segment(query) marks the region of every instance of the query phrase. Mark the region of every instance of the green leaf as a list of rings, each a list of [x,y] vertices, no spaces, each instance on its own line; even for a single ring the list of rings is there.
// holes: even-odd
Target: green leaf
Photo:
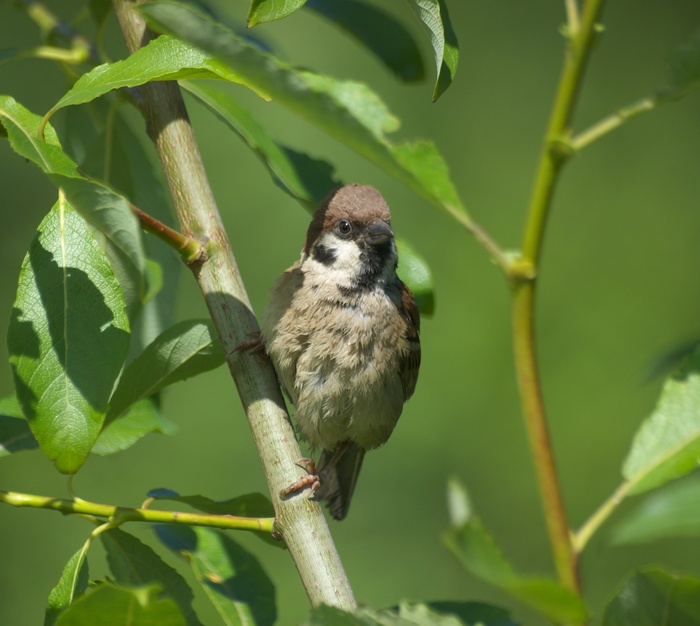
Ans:
[[[21,451],[34,449],[38,447],[38,443],[25,419],[20,405],[14,395],[0,399],[0,458]]]
[[[18,400],[33,432],[43,451],[62,473],[75,473],[86,459],[99,434],[105,416],[108,400],[127,353],[129,344],[129,327],[121,290],[106,258],[84,220],[61,198],[40,225],[20,271],[18,290],[8,330],[8,344]]]
[[[635,573],[625,582],[619,592],[606,607],[601,626],[697,626],[700,622],[700,580],[686,576],[676,575],[657,568],[646,568]]]
[[[403,239],[397,238],[396,242],[399,256],[399,265],[397,271],[402,281],[410,288],[414,295],[419,309],[422,315],[431,316],[434,312],[434,291],[432,274],[428,265],[424,258],[417,253],[414,248]]]
[[[452,522],[452,526],[443,538],[445,544],[471,574],[506,591],[523,602],[536,609],[552,621],[564,623],[573,622],[581,622],[585,620],[587,612],[580,598],[571,590],[550,579],[521,575],[515,572],[481,522],[472,512],[464,489],[453,479],[449,484],[448,499]]]
[[[155,529],[157,536],[166,546],[186,559],[195,576],[226,625],[244,625],[271,626],[276,621],[275,588],[257,560],[253,556],[223,532],[201,527],[194,528],[170,525],[157,525]]]
[[[89,580],[89,572],[88,563],[86,558],[87,548],[87,543],[71,557],[65,567],[57,585],[50,593],[45,614],[44,626],[54,626],[59,615],[79,597],[86,592]]]
[[[424,604],[403,602],[397,608],[376,610],[366,607],[362,607],[352,614],[333,607],[321,606],[312,609],[309,619],[304,626],[518,626],[508,616],[507,611],[499,608],[476,602],[448,602]]]
[[[62,108],[91,101],[113,90],[129,87],[133,88],[152,81],[161,81],[194,78],[221,79],[236,83],[241,82],[237,75],[223,64],[213,59],[207,54],[182,41],[166,36],[157,38],[122,61],[100,65],[80,77],[73,86],[50,110],[49,117]]]
[[[149,491],[148,496],[156,500],[163,500],[184,503],[202,512],[217,515],[228,515],[248,517],[274,517],[275,512],[269,498],[259,493],[252,493],[221,501],[215,501],[202,495],[182,496],[175,491],[160,488]]]
[[[634,509],[628,513],[613,529],[612,540],[617,543],[633,543],[646,542],[668,537],[688,537],[700,535],[700,477],[690,477],[671,484],[650,494]]]
[[[135,359],[126,368],[110,401],[107,420],[111,422],[136,402],[153,394],[169,385],[215,368],[222,364],[225,358],[214,328],[210,320],[188,320],[176,324],[162,333]]]
[[[104,456],[126,450],[146,435],[154,432],[166,435],[175,435],[180,428],[176,424],[162,416],[153,399],[145,399],[130,407],[126,412],[106,426],[101,433],[92,450],[93,453]]]
[[[666,381],[654,412],[642,425],[635,436],[631,449],[623,465],[623,476],[631,483],[629,494],[636,494],[659,486],[683,475],[697,467],[697,460],[700,455],[700,348],[696,348]]]
[[[9,96],[0,96],[0,118],[7,132],[7,136],[14,151],[21,156],[41,168],[45,173],[61,175],[71,177],[79,175],[75,164],[61,148],[57,135],[50,124],[46,125],[43,139],[38,138],[38,132],[42,118],[29,111]]]
[[[410,603],[402,602],[399,606],[398,611],[381,611],[377,612],[378,622],[383,625],[409,626],[464,626],[470,623],[453,614],[449,615],[445,615],[441,614],[432,607],[425,604]]]
[[[450,85],[456,72],[458,61],[458,42],[450,21],[445,0],[408,0],[409,4],[428,31],[436,64],[437,76],[433,94],[433,101],[437,100],[446,90]]]
[[[306,2],[306,0],[251,0],[247,21],[247,25],[251,27],[258,24],[281,19],[288,16],[302,7]]]
[[[669,87],[675,96],[679,96],[683,95],[689,91],[700,86],[700,30],[698,30],[689,42],[677,48],[672,55],[669,63],[668,72]]]
[[[106,144],[112,148],[111,159],[116,162],[109,183],[128,194],[135,204],[147,210],[149,215],[174,228],[178,228],[172,213],[161,169],[147,156],[147,149],[120,112],[114,119],[113,137]],[[142,237],[148,260],[144,268],[148,290],[144,290],[143,305],[136,328],[132,328],[132,338],[136,333],[137,341],[132,340],[132,354],[137,354],[167,328],[172,324],[179,278],[184,266],[176,254],[155,237]]]
[[[110,570],[116,582],[125,585],[139,586],[155,582],[162,587],[164,593],[176,603],[185,619],[186,626],[202,626],[192,607],[193,592],[179,573],[167,564],[149,547],[130,534],[115,528],[104,532],[99,535],[105,549]]]
[[[469,626],[518,626],[518,624],[510,618],[508,611],[502,608],[478,602],[464,602],[439,601],[427,603],[431,608],[442,614],[455,615],[459,617],[463,622]]]
[[[72,118],[67,125],[65,141],[81,151],[80,168],[86,175],[105,184],[130,198],[134,204],[147,210],[148,214],[168,225],[175,227],[161,172],[149,156],[143,142],[132,129],[120,107],[115,112],[101,99],[79,107],[69,107],[65,114]],[[108,249],[108,255],[124,291],[129,310],[138,310],[139,314],[132,328],[131,354],[138,354],[159,334],[172,323],[173,314],[179,276],[183,264],[170,248],[154,237],[144,237],[143,242],[148,258],[144,266],[146,289],[127,291],[128,281],[121,276],[129,273],[129,265],[121,263],[121,257]],[[107,121],[106,128],[98,122],[103,120]]]
[[[425,142],[392,145],[385,135],[397,129],[399,124],[378,96],[363,84],[350,81],[337,81],[331,78],[295,69],[249,45],[229,29],[188,5],[160,0],[140,5],[139,9],[146,17],[152,28],[171,33],[200,47],[235,68],[238,76],[249,88],[265,94],[303,119],[323,130],[403,182],[439,207],[464,219],[465,211],[447,171],[447,167],[433,144]],[[430,171],[430,175],[421,175],[423,168]]]
[[[49,124],[44,128],[44,140],[37,137],[41,119],[7,96],[0,96],[0,119],[7,131],[11,146],[17,154],[31,161],[44,171],[57,186],[63,188],[68,202],[91,224],[105,236],[113,250],[113,257],[118,257],[125,268],[123,286],[125,291],[133,290],[139,294],[143,293],[144,254],[139,225],[126,199],[103,185],[85,178],[78,172],[76,165],[62,149],[55,132]],[[131,306],[128,311],[133,312]]]
[[[276,516],[271,501],[261,493],[253,493],[222,501],[215,501],[201,495],[185,496],[180,496],[177,492],[167,489],[160,488],[151,490],[148,495],[155,500],[162,500],[178,502],[186,504],[193,508],[206,513],[220,515],[230,515],[244,517],[256,517],[263,518]],[[270,534],[266,533],[253,533],[258,537],[270,545],[279,548],[286,549],[286,545],[283,541],[273,538]]]
[[[135,317],[145,297],[145,258],[139,225],[129,206],[128,200],[102,184],[82,178],[71,178],[55,175],[51,177],[55,184],[63,190],[69,203],[93,226],[105,237],[108,243],[106,250],[110,265],[121,268],[118,278],[123,293],[130,294],[127,312],[131,320]]]
[[[312,608],[308,621],[305,622],[303,626],[374,626],[378,622],[371,617],[362,615],[363,609],[359,609],[356,613],[349,613],[338,608],[325,605],[321,605]]]
[[[98,24],[102,24],[106,20],[112,9],[112,3],[108,0],[89,0],[89,11],[94,20]]]
[[[424,68],[419,49],[410,32],[406,29],[389,14],[379,8],[358,0],[307,0],[306,7],[325,17],[369,49],[399,78],[406,81],[415,81],[422,80],[424,76]]]
[[[159,586],[155,585],[133,588],[122,587],[111,583],[102,583],[100,586],[81,597],[58,618],[57,626],[136,626],[185,626],[187,623],[178,609],[177,605],[169,598],[161,598]]]
[[[267,130],[256,121],[246,109],[228,94],[203,84],[185,82],[182,86],[216,115],[243,140],[262,162],[279,188],[292,197],[308,210],[313,211],[330,190],[342,185],[333,175],[333,167],[329,163],[309,157],[274,141]]]
[[[436,146],[432,142],[424,140],[417,140],[396,145],[392,147],[392,156],[401,167],[413,177],[416,182],[412,187],[419,193],[433,202],[439,202],[439,206],[452,213],[464,213],[460,198],[450,178],[448,167]]]

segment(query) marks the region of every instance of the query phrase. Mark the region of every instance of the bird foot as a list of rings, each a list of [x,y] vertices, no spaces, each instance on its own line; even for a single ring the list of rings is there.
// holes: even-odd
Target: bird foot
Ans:
[[[315,492],[320,486],[320,481],[318,473],[317,475],[315,464],[313,460],[309,458],[303,458],[298,460],[296,464],[305,468],[308,472],[307,476],[301,478],[295,481],[280,491],[280,496],[284,497],[297,492],[310,485],[311,487],[311,493],[309,497],[312,497]]]
[[[236,346],[231,352],[231,354],[237,353],[245,353],[253,355],[257,358],[258,363],[263,364],[266,362],[268,357],[265,348],[264,342],[260,331],[256,331],[252,333],[249,333],[250,339],[243,342]]]
[[[244,352],[257,353],[264,350],[264,343],[260,331],[256,331],[248,334],[252,338],[243,342],[234,348],[232,352]]]

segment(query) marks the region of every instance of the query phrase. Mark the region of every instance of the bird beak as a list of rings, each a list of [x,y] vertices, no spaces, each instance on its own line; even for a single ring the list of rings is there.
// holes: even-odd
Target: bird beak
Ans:
[[[364,240],[371,246],[379,246],[387,243],[393,239],[394,233],[388,224],[382,220],[378,219],[368,226]]]

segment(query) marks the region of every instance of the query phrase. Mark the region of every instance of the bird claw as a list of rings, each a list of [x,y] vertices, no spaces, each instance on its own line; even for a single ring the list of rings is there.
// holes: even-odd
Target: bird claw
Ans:
[[[252,338],[243,342],[234,348],[232,352],[244,352],[257,353],[264,349],[264,343],[260,331],[256,331],[248,335]]]
[[[243,342],[238,345],[231,351],[231,355],[237,353],[247,353],[251,355],[255,355],[259,363],[264,364],[268,358],[266,353],[263,339],[260,331],[256,331],[249,334],[252,338]]]
[[[312,497],[315,492],[320,486],[320,481],[319,476],[316,471],[315,464],[313,460],[309,458],[303,458],[298,460],[296,464],[305,468],[308,472],[307,476],[298,479],[280,491],[280,496],[284,497],[297,492],[310,485],[311,487],[311,492],[309,497]]]

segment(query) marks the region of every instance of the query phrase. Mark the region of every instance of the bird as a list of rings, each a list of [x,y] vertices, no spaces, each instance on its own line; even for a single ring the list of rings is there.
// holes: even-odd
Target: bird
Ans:
[[[261,338],[283,390],[295,408],[294,418],[300,438],[310,443],[312,451],[321,449],[319,462],[301,458],[310,474],[281,492],[287,496],[311,484],[314,498],[325,502],[332,517],[340,521],[346,517],[365,453],[387,442],[408,399],[415,391],[421,359],[419,310],[411,290],[397,277],[398,257],[389,207],[379,191],[369,185],[349,184],[331,191],[321,202],[310,223],[299,261],[284,271],[273,286],[262,317]]]

